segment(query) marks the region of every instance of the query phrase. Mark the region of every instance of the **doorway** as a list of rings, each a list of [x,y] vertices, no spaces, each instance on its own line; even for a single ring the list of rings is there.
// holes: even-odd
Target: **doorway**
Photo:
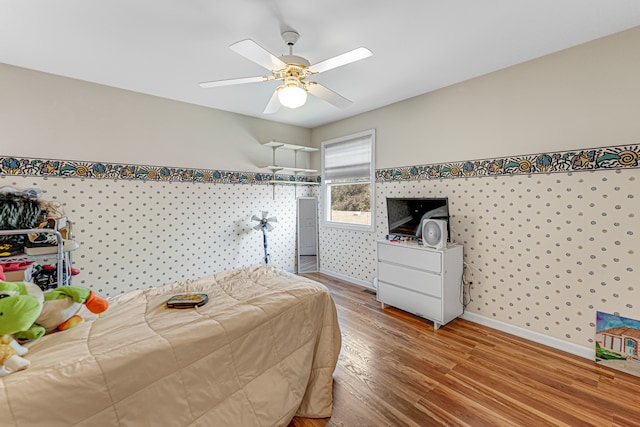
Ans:
[[[317,209],[317,197],[299,197],[297,200],[297,214],[298,236],[298,273],[318,272],[318,232]]]

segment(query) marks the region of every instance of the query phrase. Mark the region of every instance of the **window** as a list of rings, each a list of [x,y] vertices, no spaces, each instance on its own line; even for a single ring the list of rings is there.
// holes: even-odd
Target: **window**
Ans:
[[[375,130],[372,129],[352,135],[322,142],[322,167],[323,213],[322,222],[324,226],[346,228],[367,231],[374,231],[375,168],[374,156],[375,148]]]

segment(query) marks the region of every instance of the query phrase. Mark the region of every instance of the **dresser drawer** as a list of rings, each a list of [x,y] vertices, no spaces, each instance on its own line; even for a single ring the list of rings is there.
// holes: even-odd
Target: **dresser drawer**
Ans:
[[[378,262],[378,280],[417,292],[422,294],[426,294],[438,297],[442,296],[442,279],[440,275],[417,269],[405,267],[395,264],[390,264],[386,262]]]
[[[378,281],[378,293],[377,297],[380,302],[399,308],[406,311],[439,323],[442,323],[442,303],[441,299],[418,293],[405,289],[396,287],[392,285]]]
[[[385,261],[402,265],[407,265],[416,268],[437,273],[441,273],[441,253],[436,251],[432,251],[416,247],[404,247],[399,244],[388,244],[380,243],[378,246],[378,260]]]

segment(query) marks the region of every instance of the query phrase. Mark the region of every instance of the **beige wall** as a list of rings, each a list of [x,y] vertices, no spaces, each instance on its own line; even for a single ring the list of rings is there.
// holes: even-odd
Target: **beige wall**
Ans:
[[[274,139],[304,145],[310,142],[310,130],[142,94],[1,64],[0,65],[0,155],[53,159],[74,160],[247,171],[258,171],[257,165],[271,164],[271,150],[258,144]],[[289,160],[286,152],[282,160]],[[301,168],[306,160],[301,157]]]
[[[636,142],[640,133],[640,85],[636,82],[640,71],[640,57],[636,50],[640,42],[639,27],[624,32],[357,116],[311,130],[268,121],[0,64],[0,155],[190,167],[250,170],[271,161],[271,150],[259,148],[258,141],[276,140],[318,146],[321,141],[372,128],[377,130],[377,168],[395,167],[419,163],[433,163]],[[308,164],[319,169],[319,154]],[[282,163],[290,159],[282,152]],[[307,160],[300,158],[302,168]]]
[[[640,140],[640,54],[640,27],[496,72],[348,119],[313,129],[312,140],[317,147],[321,141],[372,128],[376,129],[377,147],[376,169],[486,158],[561,150],[636,143]]]
[[[43,199],[59,201],[73,224],[74,234],[80,246],[73,254],[73,264],[82,271],[73,284],[88,287],[105,296],[202,276],[221,270],[264,262],[262,233],[252,228],[256,223],[250,218],[264,210],[279,219],[269,238],[271,263],[287,270],[295,270],[296,237],[296,197],[309,195],[309,187],[224,184],[209,182],[178,182],[158,180],[129,180],[37,177],[0,171],[0,186],[44,189]],[[259,144],[273,139],[298,144],[309,144],[310,129],[281,124],[11,66],[0,63],[0,157],[74,160],[78,161],[251,172],[268,171],[259,167],[272,163],[272,149]],[[277,152],[280,164],[293,164],[293,151]],[[299,155],[299,167],[306,167],[310,161]]]
[[[382,239],[387,232],[386,197],[449,197],[452,239],[464,247],[465,276],[472,284],[466,288],[466,315],[584,356],[594,347],[596,310],[637,319],[637,237],[640,233],[638,182],[640,169],[620,170],[611,169],[587,172],[492,176],[465,178],[380,182],[376,183],[375,233],[320,227],[320,263],[322,271],[372,286],[376,273],[376,239]],[[381,169],[592,148],[640,144],[640,55],[636,54],[640,41],[640,27],[319,128],[312,130],[312,144],[371,128],[376,128],[376,168]]]

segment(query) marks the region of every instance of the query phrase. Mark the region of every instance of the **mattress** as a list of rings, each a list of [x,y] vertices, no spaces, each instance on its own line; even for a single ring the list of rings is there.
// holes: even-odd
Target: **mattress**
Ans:
[[[0,418],[2,426],[276,426],[286,426],[295,415],[313,418],[327,417],[331,415],[333,374],[341,347],[341,337],[334,303],[327,289],[319,283],[287,273],[271,266],[256,266],[226,271],[202,278],[144,290],[135,290],[111,299],[109,310],[97,316],[85,313],[86,322],[69,330],[48,335],[35,342],[26,356],[31,362],[29,369],[0,378]],[[165,307],[169,296],[186,292],[209,294],[209,301],[204,306],[192,309],[173,309]]]

